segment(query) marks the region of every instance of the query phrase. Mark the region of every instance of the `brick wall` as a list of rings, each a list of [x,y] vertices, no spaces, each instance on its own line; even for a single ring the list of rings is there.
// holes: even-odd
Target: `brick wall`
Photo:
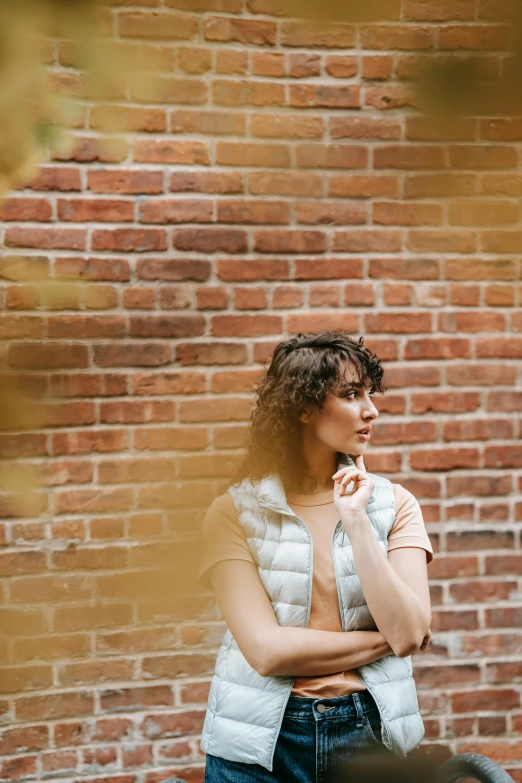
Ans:
[[[474,116],[440,128],[417,114],[411,80],[421,62],[467,56],[477,63],[486,81],[500,73],[511,31],[499,4],[476,0],[390,2],[390,22],[317,25],[285,18],[271,0],[137,0],[133,6],[122,0],[106,11],[106,28],[135,59],[153,56],[157,70],[148,84],[134,78],[112,101],[114,117],[124,117],[130,131],[104,139],[99,130],[104,108],[87,100],[73,47],[66,42],[48,43],[48,62],[58,86],[76,98],[74,151],[47,163],[30,186],[14,193],[2,207],[4,256],[0,262],[2,359],[4,366],[24,372],[47,398],[39,431],[1,434],[1,448],[27,466],[45,466],[46,488],[35,495],[42,515],[14,517],[7,497],[2,497],[0,622],[6,633],[0,644],[0,778],[155,783],[173,773],[201,781],[203,760],[197,748],[208,684],[222,627],[208,596],[197,593],[192,576],[198,548],[190,542],[213,495],[223,490],[240,451],[256,382],[275,342],[292,333],[342,327],[359,336],[384,359],[389,392],[378,402],[381,413],[367,461],[368,468],[408,487],[419,499],[436,553],[431,569],[434,639],[430,653],[414,659],[428,747],[435,752],[478,751],[498,760],[522,782],[521,627],[522,341],[519,216],[521,119],[505,116]],[[52,287],[37,285],[32,277],[55,279]]]

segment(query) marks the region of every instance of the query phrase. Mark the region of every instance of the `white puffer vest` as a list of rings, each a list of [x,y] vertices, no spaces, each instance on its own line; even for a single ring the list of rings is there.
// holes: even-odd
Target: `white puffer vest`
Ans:
[[[260,765],[271,771],[273,767],[273,756],[284,712],[294,681],[294,677],[260,676],[246,661],[231,633],[227,629],[217,659],[215,673],[211,685],[201,744],[202,751],[228,760]],[[272,603],[278,622],[281,626],[308,627],[312,589],[313,549],[311,536],[305,525],[289,508],[282,483],[277,475],[269,475],[258,483],[245,478],[239,486],[229,488],[262,582]],[[382,723],[382,738],[384,745],[399,756],[404,756],[419,745],[424,734],[423,722],[419,713],[411,657],[399,658],[392,654],[357,669],[358,673],[378,706]],[[339,521],[331,540],[343,631],[375,630],[376,626],[365,601],[355,569],[352,547],[342,525]],[[369,473],[375,485],[367,510],[373,530],[384,553],[388,551],[387,539],[395,518],[394,488],[388,479]],[[346,454],[339,467],[354,461]]]

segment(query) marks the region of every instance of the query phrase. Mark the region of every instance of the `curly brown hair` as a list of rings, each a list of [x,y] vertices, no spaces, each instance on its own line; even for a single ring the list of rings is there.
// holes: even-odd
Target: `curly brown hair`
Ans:
[[[237,483],[246,477],[257,480],[272,473],[278,473],[285,487],[296,491],[313,490],[308,474],[308,467],[300,445],[302,435],[300,417],[305,409],[322,411],[327,394],[335,391],[343,381],[347,362],[354,368],[356,375],[354,385],[367,387],[371,393],[386,393],[382,382],[383,370],[379,358],[366,347],[362,336],[356,342],[344,331],[326,331],[318,334],[301,334],[277,344],[270,364],[261,383],[256,390],[256,405],[251,415],[246,456],[236,476]]]

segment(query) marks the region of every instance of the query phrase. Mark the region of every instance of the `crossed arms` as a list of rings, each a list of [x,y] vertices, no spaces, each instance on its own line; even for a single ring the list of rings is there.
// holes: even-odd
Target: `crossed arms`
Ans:
[[[391,550],[386,558],[368,524],[360,524],[351,536],[356,568],[367,604],[378,630],[346,633],[280,626],[254,564],[241,560],[227,560],[214,564],[210,574],[211,583],[224,618],[239,647],[249,664],[263,676],[275,675],[294,676],[320,676],[353,669],[392,653],[403,658],[427,646],[431,615],[425,550],[414,546]]]

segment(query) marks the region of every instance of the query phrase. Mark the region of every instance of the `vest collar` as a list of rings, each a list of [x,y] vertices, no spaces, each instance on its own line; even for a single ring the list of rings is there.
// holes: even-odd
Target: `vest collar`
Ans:
[[[266,476],[260,480],[258,487],[258,502],[261,507],[296,518],[295,514],[289,507],[286,499],[286,495],[283,484],[278,474],[274,473]],[[347,465],[355,464],[353,457],[348,454],[341,454],[338,460],[337,470]]]

